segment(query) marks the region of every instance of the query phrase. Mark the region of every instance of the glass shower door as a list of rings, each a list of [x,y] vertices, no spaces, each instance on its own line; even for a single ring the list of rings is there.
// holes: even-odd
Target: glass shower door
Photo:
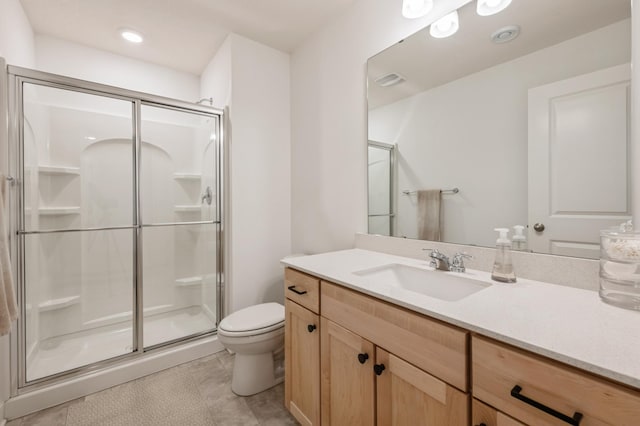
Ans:
[[[20,271],[23,283],[23,350],[21,361],[25,381],[30,382],[134,351],[133,317],[134,283],[134,180],[133,101],[46,85],[36,81],[25,80],[21,85],[21,156],[20,169],[23,206],[18,226],[22,267]]]
[[[141,165],[140,169],[143,261],[143,299],[144,303],[143,340],[146,348],[190,336],[214,331],[217,318],[217,235],[219,228],[218,173],[217,169],[219,133],[218,117],[179,109],[144,103],[141,108]]]

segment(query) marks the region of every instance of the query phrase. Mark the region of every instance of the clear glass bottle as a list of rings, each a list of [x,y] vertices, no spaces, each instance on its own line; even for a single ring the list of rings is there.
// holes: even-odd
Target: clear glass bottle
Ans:
[[[506,228],[496,228],[495,231],[499,232],[500,236],[496,242],[496,256],[491,277],[493,280],[508,283],[516,283],[516,278],[511,258],[511,242],[507,237],[509,230]]]
[[[635,310],[640,310],[640,233],[631,229],[616,229],[601,231],[600,280],[600,286],[599,295],[604,302],[620,307]]]

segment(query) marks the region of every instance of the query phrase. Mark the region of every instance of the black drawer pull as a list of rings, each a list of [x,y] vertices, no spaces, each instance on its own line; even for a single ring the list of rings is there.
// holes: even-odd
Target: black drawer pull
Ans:
[[[385,369],[385,368],[384,364],[375,364],[373,368],[376,375],[380,376]]]
[[[511,396],[546,413],[551,415],[571,425],[578,426],[583,417],[583,414],[579,412],[574,413],[573,417],[570,417],[551,408],[544,405],[543,404],[525,396],[520,393],[522,390],[521,386],[515,385],[511,391]]]
[[[478,426],[488,426],[484,423],[480,423],[479,425],[475,425]]]
[[[291,286],[289,286],[288,289],[289,290],[299,295],[303,295],[308,293],[307,292],[306,290],[302,291],[297,290],[295,287],[295,285]]]
[[[308,332],[310,333],[314,331],[317,327],[316,325],[312,324],[311,324],[307,326]]]
[[[366,353],[361,353],[356,357],[358,357],[358,361],[362,364],[363,364],[369,359],[369,355]]]

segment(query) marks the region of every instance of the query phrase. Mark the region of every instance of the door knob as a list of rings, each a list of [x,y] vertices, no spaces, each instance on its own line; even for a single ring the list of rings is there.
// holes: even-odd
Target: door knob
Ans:
[[[534,230],[537,232],[543,232],[545,229],[545,225],[542,223],[535,223],[533,226]]]

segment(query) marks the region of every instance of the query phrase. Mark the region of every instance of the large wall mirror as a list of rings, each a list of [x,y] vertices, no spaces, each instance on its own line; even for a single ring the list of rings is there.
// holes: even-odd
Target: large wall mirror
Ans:
[[[408,238],[418,238],[481,246],[494,246],[497,235],[494,229],[524,226],[522,250],[590,258],[599,258],[599,231],[622,223],[631,218],[630,139],[630,89],[631,29],[630,0],[514,0],[503,12],[490,16],[478,16],[475,0],[459,9],[459,31],[448,38],[432,38],[428,27],[368,59],[369,233]]]

